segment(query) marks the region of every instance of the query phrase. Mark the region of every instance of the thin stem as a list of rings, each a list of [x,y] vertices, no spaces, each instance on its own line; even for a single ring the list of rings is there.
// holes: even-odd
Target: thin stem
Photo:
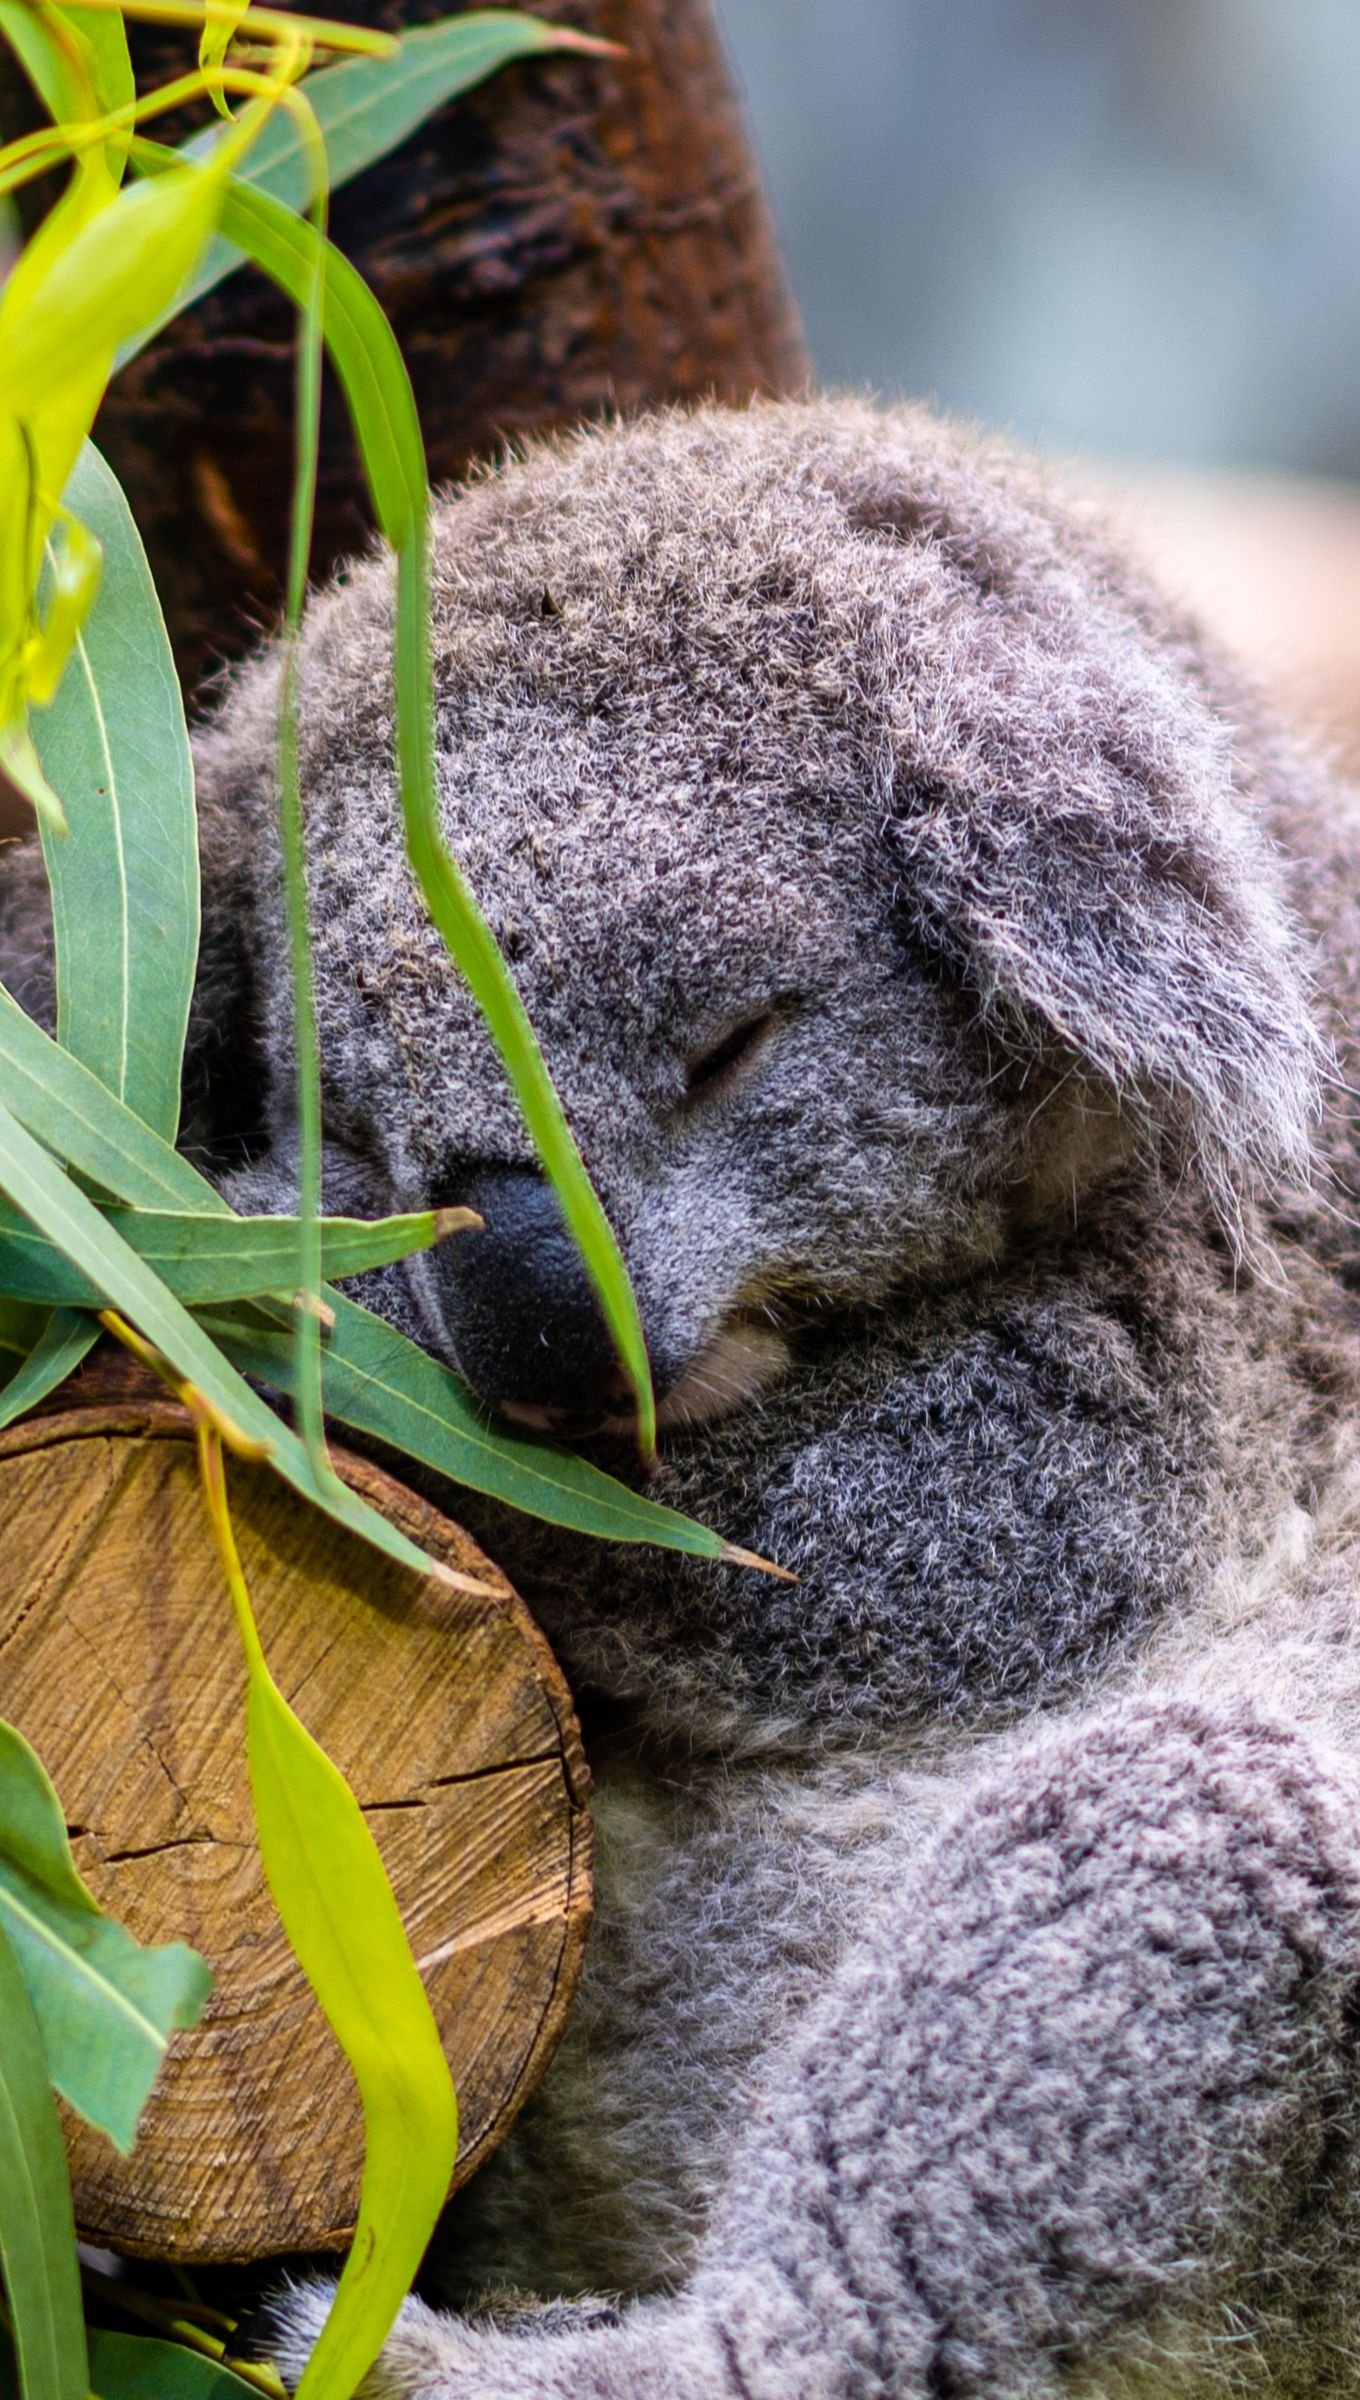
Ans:
[[[235,1540],[228,1505],[223,1448],[217,1429],[200,1418],[194,1427],[200,1472],[210,1520],[251,1675],[268,1673]]]
[[[248,1460],[269,1461],[274,1455],[273,1445],[245,1433],[217,1403],[196,1385],[182,1378],[163,1354],[150,1343],[115,1309],[98,1310],[99,1322],[144,1366],[171,1390],[197,1424],[207,1424],[235,1454]]]
[[[221,13],[213,10],[210,0],[63,0],[73,10],[122,15],[143,22],[199,28],[216,20]],[[305,21],[306,40],[315,48],[347,54],[382,57],[391,55],[399,47],[396,36],[320,18]],[[294,38],[299,31],[299,20],[286,12],[252,6],[251,33],[267,37]]]
[[[81,2261],[82,2282],[106,2304],[154,2328],[166,2338],[215,2361],[270,2400],[286,2400],[285,2389],[276,2371],[267,2365],[236,2359],[230,2353],[229,2344],[198,2326],[170,2305],[120,2279],[106,2275]],[[233,2329],[233,2320],[211,2312],[229,2331]]]
[[[298,1427],[318,1475],[334,1478],[325,1440],[321,1364],[321,1216],[322,1202],[320,1065],[314,975],[309,926],[305,830],[300,784],[298,708],[299,644],[313,534],[319,444],[326,222],[326,159],[324,143],[313,119],[308,145],[312,194],[309,213],[317,238],[310,266],[308,294],[300,312],[296,388],[295,462],[283,644],[279,746],[279,805],[294,1004],[298,1138],[298,1288],[304,1299],[296,1318]]]

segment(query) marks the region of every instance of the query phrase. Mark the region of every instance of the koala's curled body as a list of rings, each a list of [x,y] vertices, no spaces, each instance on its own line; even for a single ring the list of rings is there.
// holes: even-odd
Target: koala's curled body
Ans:
[[[635,1281],[663,1402],[662,1494],[798,1573],[796,1586],[661,1553],[595,1547],[459,1501],[533,1600],[584,1696],[599,1786],[599,1919],[575,2020],[541,2092],[448,2220],[441,2274],[464,2303],[503,2283],[560,2303],[603,2291],[639,2298],[452,2319],[411,2306],[374,2377],[375,2393],[580,2400],[1008,2400],[1073,2391],[1360,2393],[1360,1353],[1350,1225],[1360,816],[1120,558],[1026,466],[912,411],[815,402],[661,417],[539,449],[439,507],[434,630],[444,822],[514,970]],[[390,762],[391,577],[374,559],[314,603],[304,642],[304,758],[333,1206],[525,1190],[531,1158],[485,1032],[417,902],[403,861]],[[290,1183],[288,1009],[271,806],[275,662],[248,668],[198,745],[209,909],[195,1047],[210,1093],[252,1034],[270,1147],[233,1189],[263,1206]],[[499,1398],[555,1409],[552,1371],[498,1349],[440,1257],[370,1278],[366,1296]],[[281,2312],[280,2355],[301,2359],[321,2302],[306,2291]],[[42,961],[10,900],[12,970],[39,999]],[[1344,1066],[1313,1135],[1329,1041]]]

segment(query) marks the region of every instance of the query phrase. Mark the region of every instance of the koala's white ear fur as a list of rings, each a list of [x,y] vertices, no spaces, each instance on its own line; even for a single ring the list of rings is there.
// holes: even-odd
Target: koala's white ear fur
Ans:
[[[903,658],[895,731],[895,795],[888,837],[900,869],[898,892],[915,934],[949,955],[999,1040],[1022,1053],[1037,1037],[1070,1053],[1108,1084],[1177,1171],[1196,1174],[1230,1226],[1245,1192],[1306,1180],[1325,1050],[1310,1016],[1300,946],[1257,812],[1265,798],[1288,815],[1289,790],[1261,789],[1289,773],[1285,746],[1238,766],[1233,732],[1211,704],[1196,654],[1177,628],[1150,626],[1140,590],[1063,531],[1060,517],[1022,528],[1001,509],[981,530],[987,580],[960,558],[971,589],[964,603],[899,616]],[[936,558],[949,533],[930,529]]]

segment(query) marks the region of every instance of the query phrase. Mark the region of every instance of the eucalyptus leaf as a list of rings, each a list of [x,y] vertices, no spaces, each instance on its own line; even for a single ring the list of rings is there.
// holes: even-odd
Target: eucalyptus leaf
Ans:
[[[107,1088],[100,1079],[48,1036],[0,985],[0,1097],[26,1127],[53,1153],[98,1187],[137,1207],[230,1215],[226,1202],[196,1169]]]
[[[294,1217],[213,1217],[135,1209],[108,1209],[104,1219],[184,1303],[197,1306],[221,1304],[258,1295],[291,1295],[297,1276],[298,1226]],[[425,1211],[372,1221],[340,1218],[321,1219],[323,1273],[340,1279],[394,1261],[427,1247],[467,1223],[467,1211]],[[104,1304],[98,1289],[54,1245],[14,1212],[0,1206],[0,1295],[52,1305],[97,1308]]]
[[[24,2400],[87,2400],[89,2380],[69,2178],[38,2025],[18,1959],[0,1923],[0,2020],[5,2032],[0,2047],[0,2258]]]
[[[131,104],[136,94],[124,22],[119,12],[95,13],[50,6],[40,11],[21,0],[0,0],[0,32],[14,49],[53,120],[78,120],[88,113],[107,114]]]
[[[39,1404],[75,1371],[99,1337],[99,1326],[87,1316],[58,1308],[29,1330],[22,1344],[22,1361],[0,1390],[0,1429],[8,1425]],[[0,1310],[1,1319],[17,1304],[5,1303]]]
[[[206,1431],[199,1444],[204,1486],[246,1654],[248,1760],[260,1857],[287,1938],[356,2077],[365,2123],[365,2165],[354,2241],[329,2316],[298,2386],[299,2400],[348,2400],[378,2353],[416,2270],[448,2190],[457,2148],[458,2109],[440,2038],[373,1835],[349,1786],[279,1692],[263,1654],[231,1527],[221,1443]]]
[[[371,1312],[328,1287],[324,1296],[335,1316],[321,1353],[326,1414],[364,1434],[397,1449],[450,1480],[540,1518],[598,1538],[645,1543],[697,1556],[719,1558],[731,1555],[719,1537],[698,1523],[630,1489],[576,1455],[493,1425],[455,1374]],[[243,1372],[290,1393],[293,1373],[289,1320],[282,1312],[256,1309],[207,1317],[205,1325]]]
[[[76,6],[59,9],[61,23],[83,42],[99,111],[108,114],[133,105],[137,95],[125,23],[121,11],[93,11]]]
[[[63,40],[64,20],[33,8],[26,0],[0,0],[0,34],[17,56],[34,89],[52,119],[79,120],[94,95],[92,69],[82,60],[78,68]]]
[[[116,347],[146,316],[172,305],[219,213],[224,167],[194,173],[184,168],[153,183],[141,183],[92,209],[61,238],[43,242],[59,213],[54,211],[0,293],[0,332],[5,344],[4,407],[27,428],[41,488],[57,494],[69,478],[103,392]]]
[[[313,108],[326,143],[330,186],[333,190],[394,149],[436,110],[516,58],[558,50],[596,47],[580,37],[515,11],[475,11],[403,34],[392,55],[343,61],[306,77],[299,88]],[[300,214],[307,206],[309,191],[306,149],[293,117],[280,110],[260,134],[242,171],[242,181]],[[235,242],[219,236],[207,247],[181,301],[132,335],[118,355],[119,367],[136,355],[165,323],[245,263],[245,253]],[[213,127],[187,141],[177,155],[207,164],[220,137]]]
[[[12,1203],[83,1271],[107,1305],[124,1313],[182,1377],[265,1455],[287,1481],[337,1521],[407,1567],[451,1579],[449,1570],[434,1565],[420,1549],[333,1475],[319,1472],[302,1444],[239,1375],[197,1323],[6,1106],[0,1105],[0,1186]]]
[[[192,763],[178,679],[145,553],[118,482],[91,443],[85,442],[62,503],[98,540],[104,557],[99,589],[52,703],[34,714],[33,732],[45,775],[63,803],[68,829],[64,836],[43,825],[42,839],[53,903],[59,1040],[154,1129],[173,1141],[179,1118],[181,1064],[199,933],[198,858]]]
[[[99,1908],[76,1872],[59,1800],[40,1762],[17,1728],[0,1721],[0,1924],[18,1964],[39,2022],[47,2075],[73,2107],[126,2154],[173,2030],[195,2024],[213,1980],[206,1962],[182,1942],[147,1948]]]
[[[253,2388],[216,2361],[179,2344],[154,2337],[95,2328],[89,2334],[91,2388],[100,2400],[247,2400]]]
[[[20,1301],[0,1298],[0,1383],[15,1363],[25,1361],[44,1332],[45,1319],[43,1310]]]

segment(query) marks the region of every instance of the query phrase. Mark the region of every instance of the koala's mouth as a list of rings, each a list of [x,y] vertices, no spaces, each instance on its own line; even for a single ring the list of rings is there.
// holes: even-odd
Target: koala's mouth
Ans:
[[[789,1343],[773,1327],[738,1315],[723,1325],[657,1401],[657,1428],[663,1434],[713,1422],[742,1408],[778,1379],[790,1361]],[[503,1400],[499,1412],[517,1424],[572,1443],[602,1436],[627,1438],[634,1433],[633,1412],[608,1407],[588,1413],[542,1405]],[[618,1398],[624,1398],[621,1378]]]

